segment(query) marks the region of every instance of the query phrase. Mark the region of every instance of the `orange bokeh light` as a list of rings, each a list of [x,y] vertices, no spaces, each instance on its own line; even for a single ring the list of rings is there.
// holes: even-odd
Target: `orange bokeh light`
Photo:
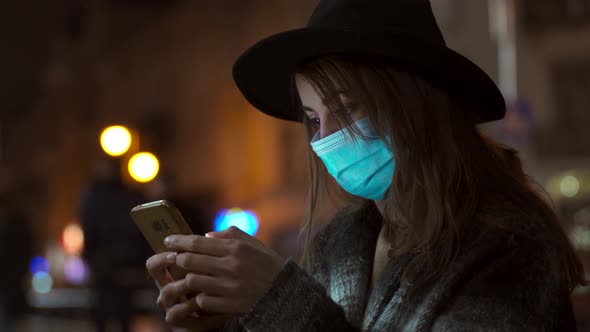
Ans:
[[[63,247],[65,252],[72,255],[78,255],[81,253],[84,246],[84,235],[82,230],[80,226],[76,223],[72,223],[67,226],[64,230],[62,236],[62,241]]]

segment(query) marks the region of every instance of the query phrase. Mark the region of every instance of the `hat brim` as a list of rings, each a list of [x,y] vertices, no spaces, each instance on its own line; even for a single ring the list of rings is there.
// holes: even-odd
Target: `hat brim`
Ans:
[[[410,35],[406,32],[338,30],[311,28],[302,28],[277,34],[262,40],[251,47],[238,58],[233,67],[233,77],[238,87],[244,96],[254,107],[267,114],[277,118],[293,121],[297,121],[301,118],[289,104],[291,99],[289,90],[293,72],[298,64],[307,59],[323,55],[347,53],[370,54],[390,57],[428,79],[462,103],[473,118],[474,123],[482,123],[504,118],[506,107],[504,98],[496,85],[485,72],[468,59],[444,45],[435,44]]]

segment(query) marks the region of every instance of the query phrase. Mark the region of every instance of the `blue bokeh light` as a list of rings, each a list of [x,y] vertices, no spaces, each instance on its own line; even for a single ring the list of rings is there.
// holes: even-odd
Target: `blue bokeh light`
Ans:
[[[35,256],[37,257],[32,258],[30,263],[29,265],[29,269],[32,274],[35,274],[39,272],[49,273],[50,268],[48,262],[46,258],[39,256]]]
[[[33,275],[32,284],[34,291],[38,293],[45,294],[50,292],[52,288],[53,284],[53,280],[52,278],[48,273],[44,272],[38,272]]]
[[[250,211],[242,210],[238,208],[234,208],[232,209],[225,209],[220,211],[216,216],[214,222],[214,231],[217,232],[222,231],[232,226],[238,227],[241,230],[253,237],[257,232],[259,227],[259,223],[258,218],[254,212]]]

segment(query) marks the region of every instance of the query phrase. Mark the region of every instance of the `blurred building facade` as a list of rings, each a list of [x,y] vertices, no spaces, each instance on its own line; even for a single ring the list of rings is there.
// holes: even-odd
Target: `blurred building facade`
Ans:
[[[482,128],[498,139],[520,150],[524,166],[528,174],[547,190],[548,197],[557,212],[562,217],[564,227],[569,234],[585,267],[587,276],[590,276],[590,129],[590,1],[584,0],[557,1],[553,0],[498,0],[480,1],[458,0],[431,0],[448,44],[478,64],[499,84],[505,95],[508,106],[506,119]],[[590,330],[590,289],[586,287],[575,291],[573,297],[575,313],[582,331]]]
[[[43,220],[36,229],[41,234],[58,234],[73,216],[73,207],[82,184],[89,176],[99,150],[96,138],[102,127],[116,123],[129,125],[141,134],[140,148],[157,152],[166,172],[176,174],[179,191],[217,194],[219,207],[243,205],[258,211],[263,222],[259,236],[266,240],[274,231],[273,225],[295,222],[300,214],[305,187],[305,147],[299,126],[274,119],[253,111],[234,86],[231,77],[231,65],[240,52],[257,40],[275,32],[303,25],[316,2],[312,0],[286,1],[151,1],[62,0],[35,11],[38,26],[19,25],[34,42],[44,46],[49,56],[44,64],[40,59],[32,67],[44,73],[34,96],[20,95],[11,111],[2,114],[1,139],[2,176],[19,185],[21,201],[35,220]],[[500,81],[499,47],[493,2],[511,2],[517,19],[515,28],[517,97],[529,104],[534,129],[522,144],[527,170],[544,186],[553,174],[567,170],[572,165],[588,165],[588,112],[584,112],[590,95],[584,90],[590,78],[588,60],[590,43],[579,42],[590,38],[587,1],[504,1],[432,0],[436,15],[449,45],[477,63],[496,81]],[[31,10],[26,3],[13,2],[5,13],[8,18]],[[23,54],[42,56],[38,49],[23,47]],[[13,67],[13,77],[27,77]],[[16,53],[11,60],[18,64]]]
[[[141,134],[140,148],[157,152],[167,173],[176,174],[179,190],[215,194],[220,208],[239,204],[256,210],[263,221],[259,236],[267,240],[276,227],[299,219],[305,188],[305,148],[300,127],[254,112],[234,86],[231,77],[231,65],[240,52],[257,40],[275,32],[304,24],[316,0],[282,1],[151,1],[62,0],[35,11],[38,27],[21,25],[35,43],[41,43],[50,55],[46,63],[34,62],[43,75],[34,96],[19,95],[18,101],[30,102],[4,108],[12,111],[2,113],[1,140],[2,176],[19,185],[21,202],[38,222],[38,234],[58,234],[73,216],[73,208],[82,184],[90,175],[94,161],[100,153],[96,139],[102,127],[116,123],[129,125]],[[436,15],[449,45],[477,63],[496,81],[502,81],[493,2],[512,3],[516,22],[515,30],[517,98],[526,102],[533,115],[531,132],[519,146],[523,148],[526,168],[544,186],[553,174],[575,167],[587,167],[590,154],[588,142],[588,94],[590,42],[590,28],[588,24],[588,1],[509,1],[432,0]],[[7,17],[32,10],[26,4],[14,2],[5,13]],[[23,54],[43,54],[36,49],[23,47]],[[13,77],[28,77],[13,68]],[[11,61],[18,63],[16,54]]]
[[[274,226],[297,221],[300,217],[305,187],[305,150],[300,126],[279,121],[253,111],[234,86],[231,77],[231,66],[236,57],[253,42],[276,31],[304,24],[314,1],[198,1],[62,1],[61,9],[71,14],[52,17],[67,23],[52,34],[51,57],[45,69],[41,95],[33,110],[12,121],[3,121],[3,176],[14,177],[16,183],[32,182],[37,187],[22,199],[24,207],[35,203],[36,210],[27,209],[39,223],[37,230],[40,237],[58,233],[74,216],[74,205],[83,183],[92,172],[92,164],[100,153],[97,142],[101,128],[110,124],[125,124],[140,132],[140,147],[157,153],[166,172],[176,174],[179,191],[214,193],[219,207],[244,206],[255,210],[262,221],[259,237],[266,240],[274,231]]]

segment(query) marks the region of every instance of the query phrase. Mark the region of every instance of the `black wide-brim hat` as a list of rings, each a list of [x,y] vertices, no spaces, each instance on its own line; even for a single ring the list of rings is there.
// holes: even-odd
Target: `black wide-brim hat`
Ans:
[[[504,99],[497,86],[483,70],[463,56],[447,47],[432,10],[429,0],[322,0],[316,8],[305,28],[283,32],[261,40],[246,51],[238,58],[233,67],[233,77],[240,91],[251,104],[266,114],[285,120],[298,121],[301,117],[292,106],[291,90],[293,73],[299,63],[323,55],[342,54],[363,54],[389,57],[397,63],[430,81],[463,105],[475,123],[489,122],[503,118],[506,107]]]

